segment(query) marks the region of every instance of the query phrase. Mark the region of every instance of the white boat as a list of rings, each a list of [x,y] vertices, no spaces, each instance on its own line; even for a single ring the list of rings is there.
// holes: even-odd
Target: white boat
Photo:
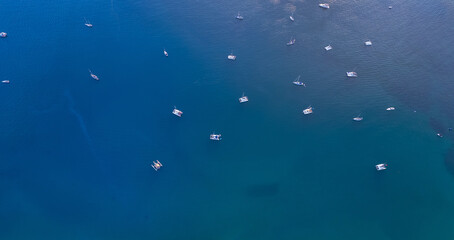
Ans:
[[[153,161],[153,163],[151,165],[155,171],[157,171],[163,166],[160,162],[159,160],[155,160],[157,161]]]
[[[358,76],[356,72],[346,72],[348,78],[349,77],[357,77]]]
[[[295,20],[293,16],[293,13],[291,16],[289,16],[290,19],[293,23]]]
[[[84,17],[85,23],[84,25],[90,28],[91,28],[94,26],[85,18]]]
[[[3,80],[2,83],[7,84],[11,83],[10,82],[10,80]]]
[[[5,32],[0,32],[0,37],[2,38],[6,38],[7,37],[7,33]]]
[[[303,114],[306,115],[314,113],[313,112],[312,108],[310,105],[309,107],[303,110]]]
[[[164,51],[163,52],[166,57],[168,57],[168,53],[164,48]]]
[[[293,80],[293,84],[298,86],[302,86],[306,87],[306,85],[302,82],[300,80],[300,74],[295,80],[294,82]]]
[[[238,11],[238,15],[237,13],[236,19],[241,20],[245,19],[243,17],[243,15],[242,17]]]
[[[362,118],[359,114],[357,117],[353,118],[353,120],[358,122],[363,120],[363,116]]]
[[[221,140],[221,134],[216,134],[214,133],[210,135],[210,140],[219,141]]]
[[[181,117],[183,113],[183,112],[177,109],[176,108],[175,106],[174,109],[172,112],[173,114],[179,117]]]
[[[392,6],[387,7],[390,9],[392,9]]]
[[[440,133],[437,133],[437,136],[441,138],[444,136]]]
[[[328,51],[332,49],[332,47],[333,46],[329,45],[323,48],[327,51]]]
[[[288,43],[285,45],[290,46],[294,44],[295,44],[296,40],[296,39],[292,37]]]
[[[372,46],[372,42],[369,40],[364,43],[366,46]]]
[[[241,103],[245,103],[248,102],[248,97],[244,95],[244,92],[241,98],[239,98],[239,102]]]
[[[234,61],[232,60],[236,60],[236,56],[232,54],[228,55],[227,59],[228,57],[228,59]]]
[[[326,9],[329,9],[330,8],[329,4],[325,3],[321,3],[323,4],[319,4],[319,7]]]
[[[390,111],[391,111],[395,110],[395,107],[389,107],[385,110]]]
[[[99,81],[99,77],[92,73],[90,69],[89,70],[90,76],[94,79],[98,81]]]
[[[377,171],[380,171],[388,169],[387,168],[387,164],[381,163],[382,164],[378,164],[375,166]]]

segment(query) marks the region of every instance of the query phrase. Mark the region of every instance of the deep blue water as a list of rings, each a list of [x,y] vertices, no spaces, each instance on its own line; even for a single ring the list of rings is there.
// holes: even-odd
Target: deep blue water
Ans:
[[[0,31],[8,32],[8,37],[0,40],[0,80],[9,79],[12,83],[0,85],[0,239],[345,239],[454,239],[454,133],[447,130],[454,125],[454,51],[452,47],[454,15],[454,2],[450,0],[354,0],[330,0],[330,10],[319,9],[317,1],[211,1],[207,0],[189,1],[118,0],[104,1],[3,1],[0,5]],[[308,87],[300,88],[290,84],[299,74]],[[211,142],[208,138],[213,131],[223,134],[222,142]],[[374,164],[387,162],[390,168],[384,172],[375,171]],[[149,165],[156,158],[164,164],[157,173]],[[185,113],[181,119],[170,114],[175,105]],[[310,105],[314,107],[314,114],[304,117],[301,110]],[[346,79],[345,71],[358,71],[358,79]],[[237,100],[243,92],[250,98],[248,103],[240,105]],[[90,78],[88,68],[100,77],[99,83]],[[85,16],[95,26],[91,29],[83,26]],[[236,62],[228,61],[226,57],[231,52],[238,56]],[[360,113],[365,118],[359,124],[351,120]],[[284,45],[293,35],[297,43],[290,47]],[[234,20],[238,10],[244,17],[243,21]],[[384,111],[389,105],[398,108],[393,112]],[[329,44],[334,48],[328,53],[322,48]],[[363,42],[370,39],[374,46],[366,47]],[[294,11],[295,23],[287,18]],[[167,59],[162,52],[164,48],[170,53]],[[436,138],[439,131],[445,138]]]

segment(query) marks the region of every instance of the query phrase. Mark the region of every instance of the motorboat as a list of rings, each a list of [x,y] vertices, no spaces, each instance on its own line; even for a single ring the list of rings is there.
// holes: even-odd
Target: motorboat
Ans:
[[[300,74],[294,82],[293,80],[293,84],[298,86],[302,86],[306,87],[305,83],[301,82],[300,79]]]
[[[295,38],[291,38],[289,42],[285,45],[290,46],[294,44],[295,44],[296,40]]]
[[[389,107],[385,110],[390,111],[391,111],[395,110],[395,107]]]
[[[383,163],[379,164],[378,164],[375,166],[377,171],[380,171],[388,169],[387,168],[387,164]]]
[[[363,116],[362,118],[359,114],[358,116],[353,118],[353,120],[358,122],[363,120]]]
[[[330,45],[327,46],[323,48],[327,51],[332,50],[332,46]]]
[[[176,110],[176,106],[172,112],[173,114],[179,117],[181,117],[183,113],[183,112],[177,109]]]
[[[92,28],[94,26],[85,18],[84,17],[85,22],[84,25],[89,28]]]
[[[7,84],[11,83],[10,82],[10,80],[2,80],[2,83]]]
[[[248,102],[248,97],[244,95],[244,92],[241,98],[239,98],[239,102],[241,103],[245,103]]]
[[[163,52],[166,57],[168,57],[168,53],[164,48],[164,51]]]
[[[2,38],[6,38],[7,37],[7,33],[5,32],[0,32],[0,37]]]
[[[441,138],[443,138],[443,135],[441,133],[437,133],[437,136]]]
[[[289,16],[290,19],[293,23],[295,20],[293,16],[293,13],[291,16]]]
[[[232,54],[228,55],[227,59],[228,57],[228,59],[234,61],[232,60],[236,60],[236,56]]]
[[[159,160],[155,160],[157,161],[153,161],[153,163],[151,165],[155,171],[157,171],[163,166],[160,162]]]
[[[214,133],[210,135],[210,140],[219,141],[221,140],[221,134],[216,134]]]
[[[90,75],[92,78],[98,81],[99,81],[99,77],[92,73],[90,69],[89,68]]]
[[[390,9],[392,9],[392,6],[387,7]]]
[[[357,77],[358,76],[356,72],[346,72],[348,78],[349,77]]]
[[[329,9],[330,8],[329,4],[325,3],[321,3],[323,4],[319,4],[319,8],[320,7],[324,9]]]
[[[303,114],[306,115],[314,113],[313,112],[312,108],[310,105],[309,107],[303,110]]]
[[[372,42],[369,40],[364,43],[366,46],[372,46]]]
[[[243,16],[242,17],[238,11],[238,13],[236,17],[237,20],[243,20],[244,19]]]

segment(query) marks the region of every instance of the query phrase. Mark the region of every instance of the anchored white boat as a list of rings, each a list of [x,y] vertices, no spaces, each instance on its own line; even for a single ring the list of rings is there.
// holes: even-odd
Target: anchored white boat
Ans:
[[[319,7],[326,9],[329,9],[330,8],[329,4],[325,3],[321,3],[323,4],[319,4]]]
[[[303,114],[306,115],[314,113],[313,112],[312,108],[310,105],[309,107],[303,110]]]
[[[437,133],[437,136],[441,138],[444,136],[440,133]]]
[[[153,163],[151,165],[155,171],[157,171],[163,166],[160,162],[159,160],[155,160],[157,161],[153,161]]]
[[[248,97],[244,95],[244,92],[241,98],[239,98],[239,102],[241,103],[245,103],[248,102]]]
[[[242,17],[238,11],[238,15],[237,13],[236,19],[241,20],[245,19],[243,17],[243,15]]]
[[[7,33],[5,32],[0,32],[0,37],[2,38],[6,38],[7,37]]]
[[[324,47],[326,51],[328,51],[332,49],[332,47],[333,46],[329,45],[325,47]]]
[[[375,166],[377,171],[380,171],[388,169],[387,168],[387,164],[383,163],[379,164],[378,164]]]
[[[228,55],[227,59],[228,57],[228,59],[234,61],[232,60],[236,60],[236,56],[232,54]]]
[[[85,18],[84,17],[85,23],[84,25],[90,28],[91,28],[94,26]]]
[[[358,76],[356,72],[346,72],[348,78],[349,77],[357,77]]]
[[[356,116],[358,117],[353,118],[353,120],[358,122],[363,120],[363,116],[362,118],[361,115]]]
[[[391,111],[395,110],[395,107],[389,107],[385,110],[390,111]]]
[[[10,82],[10,80],[3,80],[2,83],[7,84],[11,83]]]
[[[221,140],[221,134],[216,134],[214,133],[210,135],[210,140],[219,141]]]
[[[300,74],[295,80],[294,82],[293,80],[293,84],[298,86],[302,86],[306,87],[306,85],[302,82],[300,80]]]
[[[294,44],[295,44],[296,40],[296,39],[292,37],[288,43],[285,45],[290,46]]]
[[[164,48],[163,52],[166,57],[168,57],[168,53]]]
[[[93,72],[89,69],[90,76],[94,79],[98,81],[99,81],[99,77],[92,73]]]
[[[366,46],[372,46],[372,42],[369,40],[364,43]]]
[[[175,107],[174,106],[174,110],[172,112],[173,114],[179,117],[181,117],[183,113],[183,112],[179,110]]]

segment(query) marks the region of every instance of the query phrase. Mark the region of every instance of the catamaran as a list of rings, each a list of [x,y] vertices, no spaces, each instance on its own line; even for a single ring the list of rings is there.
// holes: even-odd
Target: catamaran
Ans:
[[[326,9],[329,9],[330,8],[329,4],[325,3],[321,3],[323,4],[319,4],[319,7]]]
[[[300,79],[300,74],[295,80],[294,82],[293,80],[293,84],[298,86],[302,86],[306,87],[305,83],[301,82]]]
[[[221,140],[221,134],[216,134],[214,133],[210,135],[210,140],[219,141]]]
[[[183,112],[179,110],[175,107],[174,106],[174,110],[172,112],[173,114],[179,117],[181,117],[183,113]]]
[[[248,97],[244,95],[244,92],[241,98],[239,98],[239,102],[241,103],[245,103],[248,102]]]
[[[155,171],[157,171],[163,166],[160,162],[159,160],[155,160],[157,161],[153,161],[153,163],[151,165]]]
[[[90,75],[92,78],[99,81],[99,80],[98,76],[97,76],[91,72],[91,71],[89,68]]]
[[[245,19],[243,17],[243,15],[242,17],[238,11],[238,15],[237,13],[236,19],[241,20]]]
[[[84,17],[85,23],[84,25],[90,28],[91,28],[94,26],[85,18]]]
[[[369,40],[364,43],[366,46],[372,46],[372,42]]]
[[[332,47],[333,46],[329,45],[325,47],[324,47],[326,51],[328,51],[332,49]]]
[[[363,120],[363,117],[361,117],[361,114],[359,115],[358,116],[353,118],[353,120],[358,122]]]
[[[168,53],[164,48],[164,51],[163,52],[166,57],[168,57]]]
[[[0,37],[2,38],[6,38],[7,37],[7,33],[5,32],[0,32]]]
[[[348,78],[349,77],[357,77],[358,76],[356,72],[346,72]]]
[[[232,60],[236,60],[236,56],[231,53],[232,54],[229,54],[227,58],[229,58],[227,59],[234,61]]]
[[[313,112],[312,108],[310,105],[309,107],[303,110],[303,114],[306,115],[314,113]]]
[[[292,37],[288,43],[285,45],[290,46],[294,44],[295,44],[296,40],[296,39]]]
[[[387,168],[387,164],[383,163],[379,164],[378,164],[375,166],[377,171],[380,171],[388,169]]]

